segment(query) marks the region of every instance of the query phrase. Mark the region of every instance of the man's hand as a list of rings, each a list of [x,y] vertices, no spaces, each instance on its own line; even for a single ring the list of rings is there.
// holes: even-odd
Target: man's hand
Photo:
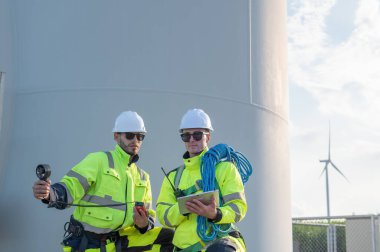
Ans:
[[[148,224],[148,219],[147,212],[141,208],[138,208],[134,207],[134,221],[135,225],[136,225],[141,229],[145,228]]]
[[[206,205],[201,202],[200,200],[196,199],[191,200],[187,202],[186,203],[186,207],[189,211],[198,215],[203,216],[207,218],[212,220],[216,218],[217,215],[216,204],[214,196],[212,196],[210,204]]]
[[[51,181],[49,178],[47,181],[41,180],[36,181],[33,186],[33,193],[35,198],[40,200],[44,199],[49,200],[50,197],[49,197]]]

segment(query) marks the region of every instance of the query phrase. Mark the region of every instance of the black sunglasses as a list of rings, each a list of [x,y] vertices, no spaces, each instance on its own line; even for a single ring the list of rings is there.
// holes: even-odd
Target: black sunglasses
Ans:
[[[145,135],[141,133],[136,133],[128,132],[123,133],[125,134],[126,139],[131,140],[132,140],[136,137],[138,141],[143,141],[145,137]]]
[[[200,141],[203,137],[203,135],[208,135],[209,133],[207,132],[197,131],[195,132],[191,133],[193,134],[187,133],[183,133],[180,135],[183,142],[189,142],[192,136],[195,141]]]

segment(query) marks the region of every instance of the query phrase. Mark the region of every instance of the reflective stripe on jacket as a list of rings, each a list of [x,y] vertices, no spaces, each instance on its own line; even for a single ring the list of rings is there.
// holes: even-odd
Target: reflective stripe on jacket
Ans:
[[[155,217],[155,213],[152,207],[152,196],[150,184],[149,175],[134,163],[139,157],[135,156],[136,160],[129,160],[132,158],[117,145],[114,150],[108,153],[100,152],[90,154],[74,167],[62,178],[61,183],[66,189],[67,193],[68,203],[91,205],[96,205],[115,204],[129,202],[128,205],[103,207],[76,207],[73,215],[76,220],[81,222],[85,230],[96,233],[107,233],[117,229],[133,227],[134,223],[133,218],[133,209],[135,201],[144,202],[150,216]],[[106,156],[112,154],[112,159]]]
[[[156,207],[158,219],[162,225],[175,228],[175,233],[173,243],[175,246],[183,249],[200,241],[196,231],[197,227],[197,214],[192,214],[185,216],[181,215],[179,211],[178,203],[174,194],[173,189],[168,180],[164,178]],[[244,193],[244,187],[239,173],[234,164],[230,162],[221,162],[216,167],[215,174],[224,203],[219,207],[222,212],[223,218],[216,224],[222,224],[235,223],[241,221],[245,216],[247,209],[247,205]],[[194,186],[197,180],[201,179],[200,166],[202,157],[208,149],[206,148],[200,155],[190,158],[184,158],[185,169],[183,171],[179,185],[179,189],[184,190]],[[173,185],[174,181],[175,172],[170,172],[168,176]]]

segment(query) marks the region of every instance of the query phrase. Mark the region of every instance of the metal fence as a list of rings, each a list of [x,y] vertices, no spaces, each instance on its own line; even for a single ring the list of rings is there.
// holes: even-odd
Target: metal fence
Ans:
[[[380,238],[379,221],[380,215],[362,215],[360,216],[336,216],[328,218],[324,217],[315,217],[293,218],[293,252],[380,252]]]

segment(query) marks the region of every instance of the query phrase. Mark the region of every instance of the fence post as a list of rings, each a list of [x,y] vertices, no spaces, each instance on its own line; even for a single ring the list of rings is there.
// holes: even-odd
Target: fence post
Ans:
[[[376,236],[377,232],[376,231],[375,219],[373,215],[371,217],[371,232],[372,238],[371,236],[372,240],[372,250],[373,252],[377,252],[376,239],[377,241]]]
[[[330,223],[327,227],[327,252],[337,252],[337,248],[336,233],[336,226],[331,224]]]
[[[336,232],[336,226],[334,225],[332,226],[333,234],[333,251],[336,252],[337,252],[337,241],[336,237],[337,239]]]
[[[327,227],[327,252],[333,252],[331,251],[331,247],[330,243],[331,245],[330,232],[330,223]]]

